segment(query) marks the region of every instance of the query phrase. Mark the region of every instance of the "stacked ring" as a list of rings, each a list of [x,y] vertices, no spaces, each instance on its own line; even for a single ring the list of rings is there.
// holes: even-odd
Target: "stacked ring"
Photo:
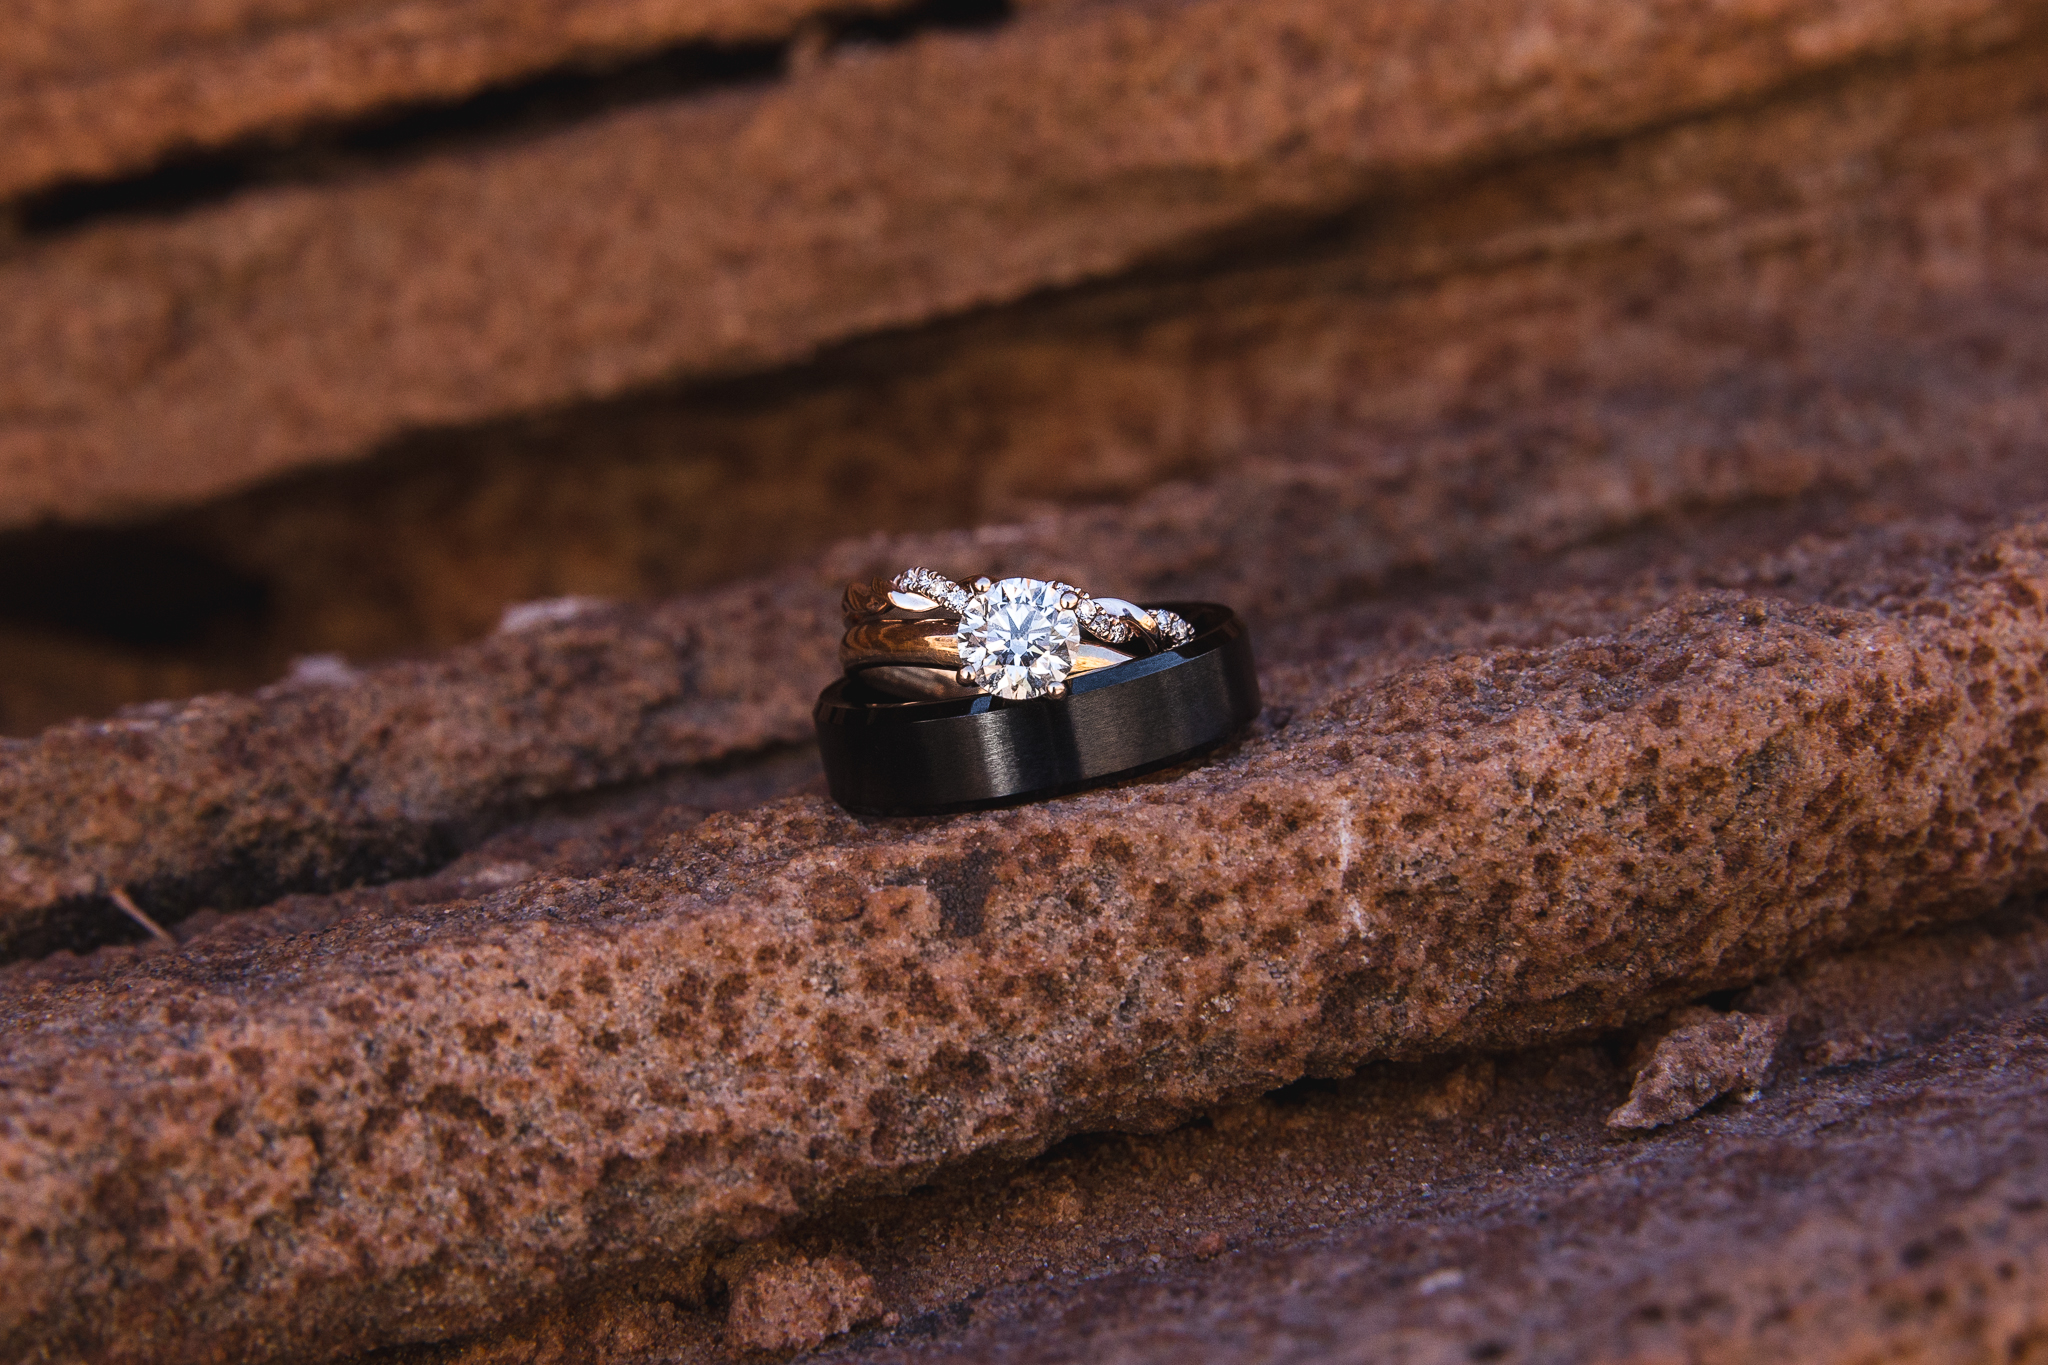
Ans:
[[[1261,705],[1249,635],[1231,609],[1211,602],[1140,606],[1117,599],[1092,597],[1066,584],[1029,579],[977,580],[969,588],[922,569],[896,577],[848,588],[841,658],[846,672],[819,697],[814,718],[833,798],[851,810],[875,814],[941,813],[1038,799],[1170,766],[1215,747],[1256,716]]]

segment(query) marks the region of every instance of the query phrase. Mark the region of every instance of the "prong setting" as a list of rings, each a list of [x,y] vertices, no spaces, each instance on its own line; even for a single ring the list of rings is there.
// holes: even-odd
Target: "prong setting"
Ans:
[[[963,682],[996,697],[1017,700],[1063,695],[1081,640],[1081,629],[1074,612],[1061,601],[1072,593],[1062,585],[1029,578],[1008,578],[995,583],[983,577],[963,608],[956,636]]]

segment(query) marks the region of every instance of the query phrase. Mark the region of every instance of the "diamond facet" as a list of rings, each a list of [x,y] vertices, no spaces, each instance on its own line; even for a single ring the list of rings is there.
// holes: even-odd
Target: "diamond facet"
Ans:
[[[1171,647],[1179,647],[1187,644],[1195,638],[1196,632],[1192,624],[1175,612],[1161,608],[1154,610],[1153,615],[1161,635]]]
[[[1074,611],[1059,605],[1065,586],[1027,578],[1010,578],[996,582],[966,598],[957,632],[962,678],[983,691],[1007,699],[1025,699],[1059,694],[1073,668],[1081,631]]]

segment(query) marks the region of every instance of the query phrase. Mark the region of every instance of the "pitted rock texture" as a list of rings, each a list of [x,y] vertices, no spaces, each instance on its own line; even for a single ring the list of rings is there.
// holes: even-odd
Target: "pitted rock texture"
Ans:
[[[830,666],[835,608],[823,594],[746,587],[664,613],[595,612],[495,636],[447,658],[386,666],[351,678],[317,674],[246,697],[217,696],[135,711],[107,723],[72,727],[32,743],[8,742],[0,789],[0,904],[7,907],[4,938],[35,951],[62,943],[77,902],[121,885],[150,906],[242,908],[304,883],[327,886],[388,878],[445,861],[473,822],[541,797],[589,789],[802,740],[810,702]]]
[[[890,1313],[829,1353],[838,1362],[937,1357],[1130,1360],[1328,1358],[1332,1339],[1432,1359],[1826,1359],[1870,1349],[1909,1359],[2024,1359],[2043,1318],[2033,1279],[2048,1227],[2032,1191],[2040,1179],[2038,1028],[2048,972],[2041,906],[2019,905],[1985,922],[1822,960],[1751,994],[1790,1005],[1815,1049],[1839,1029],[1890,1040],[1848,1068],[1791,1048],[1759,1100],[1647,1134],[1614,1135],[1600,1118],[1627,1090],[1629,1039],[1414,1065],[1374,1065],[1348,1081],[1301,1084],[1157,1136],[1101,1135],[1072,1142],[1012,1171],[964,1171],[904,1198],[854,1201],[776,1241],[813,1257],[856,1249]],[[711,1298],[649,1298],[626,1291],[457,1342],[395,1353],[403,1365],[608,1365],[623,1352],[563,1349],[564,1326],[658,1343],[649,1354],[690,1365],[733,1360],[725,1314]]]
[[[765,1260],[727,1274],[730,1296],[728,1323],[732,1342],[741,1349],[783,1353],[812,1349],[863,1321],[881,1315],[872,1280],[852,1258],[837,1254],[819,1258],[785,1257]]]
[[[317,1356],[456,1335],[608,1280],[673,1275],[676,1261],[773,1232],[836,1200],[899,1191],[969,1160],[1020,1159],[1075,1131],[1163,1128],[1217,1103],[1382,1059],[1529,1045],[1652,1017],[1702,993],[1757,981],[1831,947],[1993,907],[2048,880],[2048,774],[2039,763],[2048,704],[2048,538],[2033,523],[1891,561],[1863,581],[1868,604],[1807,606],[1738,593],[1697,594],[1625,631],[1541,649],[1501,647],[1347,687],[1340,659],[1290,715],[1210,766],[1043,806],[942,821],[857,823],[812,796],[703,820],[633,867],[584,879],[540,875],[472,899],[421,905],[366,897],[276,936],[197,936],[177,951],[115,954],[86,969],[17,969],[0,997],[8,1028],[5,1161],[20,1194],[1,1215],[12,1354],[40,1345],[110,1360]],[[1488,1088],[1471,1080],[1442,1111],[1469,1114]],[[149,1272],[106,1285],[107,1257]]]
[[[808,359],[827,345],[1200,254],[1221,238],[1343,213],[1414,184],[1760,99],[1803,79],[1877,61],[1989,51],[2028,39],[2044,21],[2038,4],[1959,0],[1850,5],[1831,0],[1775,0],[1731,9],[1649,0],[1597,14],[1547,0],[1361,7],[1332,0],[1052,5],[991,34],[930,36],[881,53],[851,52],[796,81],[612,112],[538,139],[432,154],[364,176],[261,189],[186,215],[102,223],[21,247],[0,264],[0,291],[11,300],[0,339],[0,524],[118,517],[219,495],[286,472],[357,457],[403,433],[618,395],[660,381],[751,373]]]

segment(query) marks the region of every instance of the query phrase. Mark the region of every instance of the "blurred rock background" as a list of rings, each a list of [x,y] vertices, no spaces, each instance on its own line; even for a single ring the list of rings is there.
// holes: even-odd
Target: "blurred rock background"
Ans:
[[[2033,0],[202,0],[0,0],[0,736],[0,1166],[18,1193],[0,1213],[0,1356],[26,1360],[743,1361],[828,1346],[849,1359],[2006,1360],[2048,1359],[2048,720],[2048,2]],[[910,556],[1238,603],[1259,632],[1271,710],[1251,738],[1184,780],[933,824],[843,821],[812,789],[807,700],[832,667],[833,584]],[[904,946],[964,1003],[903,1024],[883,967],[849,992],[878,1022],[822,1075],[775,966],[919,912]],[[1060,939],[1017,1007],[975,995],[1085,902],[1114,946]],[[1283,983],[1192,1024],[1177,973],[1190,960]],[[738,992],[758,1015],[679,1012],[713,918]],[[936,933],[938,901],[972,883],[973,919],[1030,929],[993,947]],[[1044,982],[1083,981],[1122,1007],[1076,1013]]]
[[[1857,471],[1755,472],[1757,442],[1800,443],[1796,424],[1855,424],[1872,461],[1904,456],[1912,408],[1876,391],[1785,415],[1781,433],[1706,428],[1755,389],[1873,364],[1907,382],[1929,364],[2022,378],[2040,361],[1932,328],[1970,309],[2038,307],[2041,8],[1986,0],[1354,6],[1299,0],[926,0],[925,4],[622,0],[222,0],[202,6],[25,4],[1,49],[0,253],[0,729],[17,735],[135,701],[262,683],[302,654],[388,658],[479,636],[509,603],[562,595],[653,597],[766,569],[851,534],[974,525],[1335,445],[1367,446],[1413,562],[1436,555],[1432,521],[1488,516],[1628,526],[1684,500],[1765,498]],[[1694,450],[1626,433],[1636,395],[1696,395]]]

